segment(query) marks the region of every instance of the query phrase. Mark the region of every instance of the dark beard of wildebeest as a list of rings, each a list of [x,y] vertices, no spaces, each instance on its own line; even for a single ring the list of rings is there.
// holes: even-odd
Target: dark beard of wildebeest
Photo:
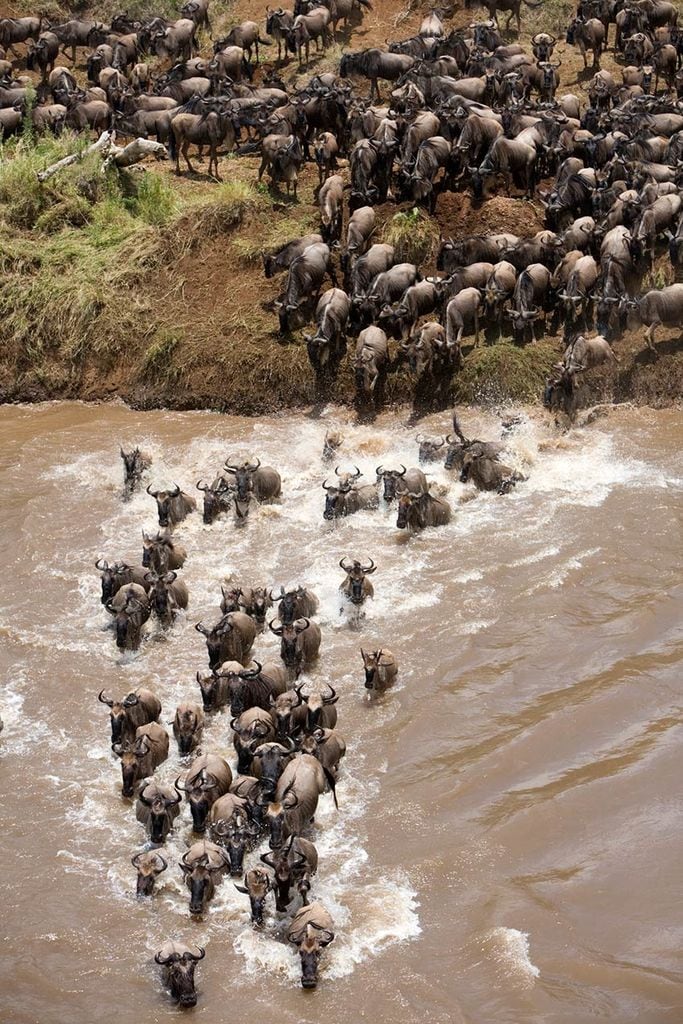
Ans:
[[[253,847],[260,834],[260,830],[257,825],[249,823],[244,815],[238,815],[234,821],[228,823],[219,821],[213,827],[213,833],[218,843],[224,847],[229,860],[229,871],[232,876],[241,875],[245,856]]]
[[[196,510],[196,500],[180,490],[177,484],[172,491],[152,491],[150,484],[146,489],[147,493],[156,499],[159,524],[161,528],[171,527],[185,519],[187,515]]]
[[[167,732],[157,723],[153,722],[147,725],[139,727],[134,740],[112,744],[112,751],[121,758],[122,795],[130,798],[133,794],[135,785],[138,781],[151,775],[156,767],[168,757],[169,742]]]
[[[146,575],[146,581],[150,584],[149,598],[152,609],[162,625],[167,627],[172,625],[178,609],[186,609],[188,604],[188,593],[186,583],[177,580],[177,574],[173,572],[166,573],[160,577],[151,572]]]
[[[317,658],[321,635],[319,626],[308,618],[303,617],[292,624],[275,627],[272,620],[269,624],[271,631],[281,638],[280,657],[292,677],[298,677],[303,669]]]
[[[197,947],[198,952],[194,953],[187,947],[182,944],[166,943],[159,952],[155,954],[155,962],[163,967],[165,979],[173,998],[184,1008],[195,1007],[197,1000],[194,978],[196,964],[204,958],[205,950],[201,947]]]
[[[267,742],[259,744],[253,752],[251,769],[260,780],[260,791],[257,804],[263,805],[263,799],[267,802],[271,799],[283,770],[297,749],[296,744],[292,737],[288,736],[281,742]]]
[[[350,566],[344,557],[339,563],[340,567],[347,575],[340,587],[344,595],[352,604],[359,606],[364,602],[367,596],[372,596],[374,592],[371,581],[366,577],[375,572],[377,567],[371,558],[368,567],[362,565],[358,560],[354,560]]]
[[[187,557],[187,553],[181,545],[174,541],[170,534],[166,531],[157,533],[155,537],[147,537],[143,529],[143,543],[142,566],[155,572],[159,575],[182,567]]]
[[[236,718],[232,718],[230,723],[233,730],[233,744],[238,757],[237,769],[240,774],[249,775],[251,771],[254,753],[257,747],[261,744],[275,739],[275,729],[271,712],[253,705]],[[273,696],[269,694],[269,703]]]
[[[157,697],[149,690],[141,688],[136,691],[132,691],[119,702],[105,696],[105,690],[100,691],[98,700],[110,708],[111,736],[111,744],[120,743],[126,740],[132,740],[138,727],[157,721],[161,712],[161,704]]]
[[[115,616],[114,623],[116,634],[116,644],[119,649],[126,650],[137,650],[140,645],[142,628],[151,615],[151,608],[144,589],[134,584],[129,584],[126,588],[122,588],[107,605],[107,610]],[[125,600],[120,600],[123,593]]]

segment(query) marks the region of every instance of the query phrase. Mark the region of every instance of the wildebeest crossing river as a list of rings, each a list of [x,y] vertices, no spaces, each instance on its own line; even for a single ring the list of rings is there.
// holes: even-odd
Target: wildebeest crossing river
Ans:
[[[326,427],[344,430],[339,466],[360,468],[371,483],[377,465],[416,465],[415,431],[393,412],[367,427],[349,423],[349,413],[329,409],[320,421],[296,415],[256,420],[57,403],[0,409],[3,568],[0,775],[3,829],[1,886],[6,930],[2,1019],[12,1024],[162,1021],[175,1014],[151,957],[168,936],[207,947],[198,975],[198,1020],[356,1021],[367,1018],[377,1024],[539,1022],[576,1024],[596,1018],[652,1024],[679,1019],[683,1000],[678,889],[683,825],[680,812],[681,506],[683,426],[678,412],[622,409],[566,435],[556,435],[541,412],[525,413],[507,442],[516,466],[530,478],[507,496],[469,493],[442,465],[424,467],[429,478],[446,487],[455,512],[450,525],[409,538],[396,531],[394,509],[367,510],[337,524],[323,522],[321,444]],[[200,698],[194,672],[206,664],[206,648],[193,623],[219,619],[220,582],[229,577],[256,585],[307,584],[320,596],[321,658],[304,680],[314,690],[329,681],[339,692],[340,727],[349,745],[338,783],[339,812],[328,794],[321,798],[313,829],[321,863],[311,891],[333,912],[337,935],[322,964],[320,987],[311,995],[300,990],[298,957],[279,938],[272,902],[263,933],[250,927],[247,899],[226,878],[202,921],[192,921],[178,861],[192,835],[186,807],[163,852],[169,863],[151,900],[137,901],[131,857],[148,838],[121,794],[121,772],[110,750],[108,717],[96,694],[147,685],[161,698],[165,724],[181,700]],[[143,491],[122,504],[119,442],[141,442],[154,454],[153,481],[193,490],[234,452],[257,455],[283,475],[283,501],[258,509],[241,529],[228,516],[208,527],[194,514],[176,530],[186,548],[190,608],[165,635],[151,621],[139,653],[119,653],[100,599],[96,558],[140,560],[143,526],[155,527],[155,503]],[[356,631],[339,615],[340,557],[374,558],[375,597]],[[367,700],[360,644],[389,646],[401,663],[397,685],[379,700]],[[227,712],[209,720],[201,747],[233,758]],[[500,418],[463,410],[467,436],[499,438]],[[278,640],[266,631],[253,647],[256,658],[277,656]],[[420,424],[423,433],[445,433],[450,423],[443,413]],[[180,769],[174,743],[159,776],[171,782]]]

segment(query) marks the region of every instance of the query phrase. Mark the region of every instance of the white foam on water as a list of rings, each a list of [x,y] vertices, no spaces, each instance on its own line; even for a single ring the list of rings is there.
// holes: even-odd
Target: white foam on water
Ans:
[[[540,970],[530,959],[529,934],[515,928],[500,926],[491,930],[484,935],[482,942],[482,949],[486,956],[493,960],[502,979],[524,988],[531,988],[540,974]]]

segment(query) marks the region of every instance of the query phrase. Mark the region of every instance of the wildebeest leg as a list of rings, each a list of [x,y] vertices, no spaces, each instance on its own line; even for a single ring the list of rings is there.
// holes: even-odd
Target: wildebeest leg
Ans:
[[[258,181],[261,181],[263,173],[266,169],[267,165],[267,161],[264,155],[258,172]]]
[[[657,354],[657,351],[654,344],[654,336],[656,327],[659,326],[659,321],[655,321],[645,329],[645,338],[647,345],[651,351]]]
[[[475,347],[479,346],[480,337],[479,330],[479,320],[478,311],[475,307],[474,314],[475,336]]]
[[[217,143],[212,143],[210,150],[209,166],[208,169],[209,176],[211,176],[211,167],[214,166],[214,176],[217,181],[221,180],[218,170],[218,164]]]
[[[190,162],[188,153],[190,142],[189,140],[185,140],[182,145],[182,154],[187,164],[188,169],[190,173],[195,173],[194,169]]]
[[[198,162],[203,162],[204,159],[203,154],[203,148],[204,148],[203,144],[199,144],[197,148],[197,158]]]

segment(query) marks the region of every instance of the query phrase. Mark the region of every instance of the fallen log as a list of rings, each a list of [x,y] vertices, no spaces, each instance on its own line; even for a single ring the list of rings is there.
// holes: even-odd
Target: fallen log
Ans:
[[[103,173],[112,165],[118,168],[125,168],[130,167],[151,155],[158,157],[166,157],[166,149],[162,144],[141,138],[136,139],[124,147],[115,146],[116,133],[112,130],[103,132],[99,139],[93,144],[81,152],[70,155],[51,165],[37,174],[38,181],[43,182],[47,180],[64,168],[80,161],[86,156],[96,152],[101,153],[104,158],[102,168]]]

